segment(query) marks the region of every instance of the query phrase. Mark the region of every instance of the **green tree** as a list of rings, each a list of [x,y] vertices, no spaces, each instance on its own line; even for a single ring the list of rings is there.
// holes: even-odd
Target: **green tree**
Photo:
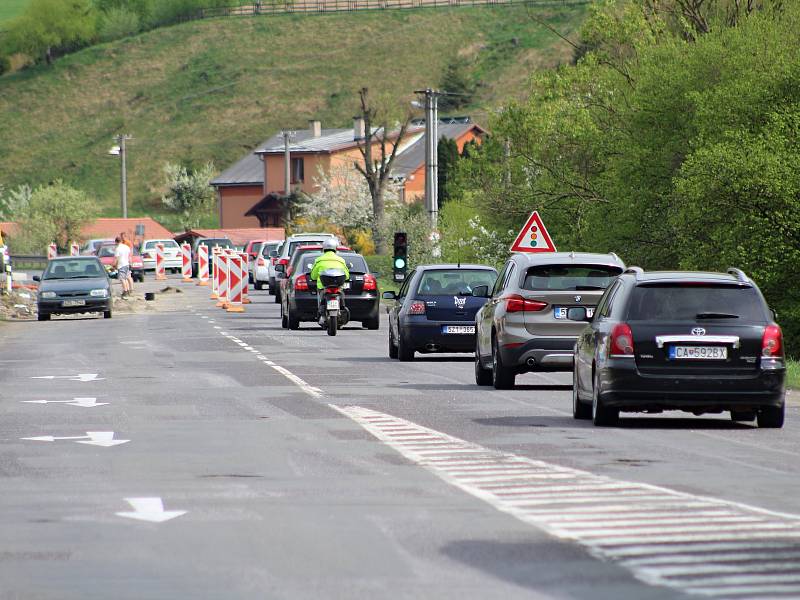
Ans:
[[[476,86],[471,76],[469,69],[469,64],[465,58],[461,57],[457,57],[448,63],[440,83],[441,90],[454,95],[445,95],[439,98],[438,104],[440,110],[447,111],[461,108],[470,104],[474,96],[476,90]]]
[[[30,56],[38,61],[44,59],[50,64],[54,56],[89,44],[95,37],[97,14],[89,0],[32,0],[24,12],[10,23],[6,44],[8,53],[21,52]]]
[[[163,204],[177,213],[181,225],[187,229],[198,227],[202,219],[212,215],[216,204],[216,196],[210,182],[216,172],[212,163],[208,163],[204,167],[190,172],[183,166],[171,163],[167,163],[164,167],[164,181],[167,192],[162,196]]]
[[[92,218],[94,204],[83,191],[75,189],[58,179],[50,185],[40,186],[34,189],[27,200],[27,207],[22,208],[22,214],[17,213],[17,218],[21,226],[22,236],[32,251],[44,252],[48,244],[54,241],[61,251],[66,251],[70,243],[81,241],[81,229]]]
[[[438,141],[437,148],[437,158],[438,170],[437,175],[440,207],[446,203],[450,197],[448,186],[457,166],[458,161],[460,157],[456,140],[449,138],[443,137]]]

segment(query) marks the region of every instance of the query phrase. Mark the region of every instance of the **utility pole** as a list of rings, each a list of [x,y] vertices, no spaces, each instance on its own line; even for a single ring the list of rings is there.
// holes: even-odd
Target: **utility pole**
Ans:
[[[290,145],[290,141],[295,135],[295,131],[282,131],[282,135],[284,140],[284,163],[285,185],[285,196],[288,198],[291,194],[291,164]]]
[[[424,104],[425,116],[425,135],[426,139],[425,150],[425,204],[433,229],[437,228],[439,206],[438,197],[438,98],[444,93],[428,88],[424,90],[415,90],[416,94],[424,94],[425,98]]]
[[[121,134],[114,138],[118,145],[117,147],[111,149],[110,154],[118,154],[120,157],[121,170],[120,193],[122,218],[128,218],[127,205],[127,178],[126,155],[126,141],[134,139],[131,135]]]

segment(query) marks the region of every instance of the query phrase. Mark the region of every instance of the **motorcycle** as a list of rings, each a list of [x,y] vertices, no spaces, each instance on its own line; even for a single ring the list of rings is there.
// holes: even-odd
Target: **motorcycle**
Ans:
[[[343,289],[346,281],[346,276],[344,271],[340,269],[328,269],[320,273],[319,277],[324,287],[323,298],[321,305],[321,326],[326,329],[329,336],[335,336],[339,327],[343,327],[349,320],[349,311],[345,305]]]

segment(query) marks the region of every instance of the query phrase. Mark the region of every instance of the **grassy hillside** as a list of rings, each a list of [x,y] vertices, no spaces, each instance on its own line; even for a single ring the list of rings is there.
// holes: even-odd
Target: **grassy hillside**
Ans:
[[[16,16],[21,13],[26,5],[28,4],[28,0],[0,0],[0,23]]]
[[[530,9],[564,34],[573,32],[582,19],[584,7],[535,8],[509,7],[348,14],[217,19],[158,30],[110,44],[93,47],[61,59],[51,68],[44,66],[0,78],[0,184],[13,185],[25,182],[35,184],[61,178],[96,195],[99,215],[115,215],[118,204],[118,159],[108,156],[112,135],[125,131],[136,138],[129,146],[129,200],[132,214],[160,213],[161,167],[166,160],[195,166],[211,159],[221,169],[282,127],[303,128],[309,118],[321,118],[324,127],[347,126],[356,109],[355,92],[362,86],[410,100],[412,90],[437,84],[447,63],[457,54],[466,55],[484,83],[479,101],[467,112],[478,113],[525,90],[525,82],[533,68],[552,65],[569,58],[570,48],[527,16]]]

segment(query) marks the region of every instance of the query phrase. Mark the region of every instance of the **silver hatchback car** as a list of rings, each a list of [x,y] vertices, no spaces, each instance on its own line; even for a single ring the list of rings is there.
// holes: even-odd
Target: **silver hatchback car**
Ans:
[[[497,389],[512,389],[517,374],[533,371],[571,371],[573,367],[574,345],[585,324],[571,321],[566,317],[569,307],[585,307],[590,315],[608,286],[626,267],[617,254],[561,253],[515,254],[508,261],[492,289],[482,286],[473,290],[473,295],[487,297],[488,301],[476,315],[475,377],[477,385],[492,385]]]

